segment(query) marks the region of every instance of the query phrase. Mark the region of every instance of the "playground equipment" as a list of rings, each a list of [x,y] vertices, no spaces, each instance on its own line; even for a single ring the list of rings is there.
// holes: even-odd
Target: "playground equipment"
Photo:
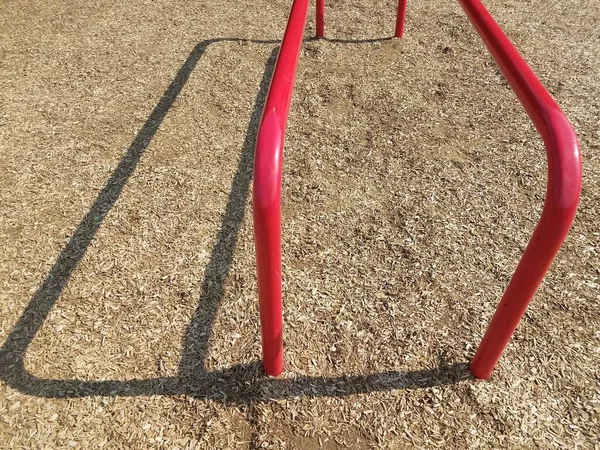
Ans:
[[[546,197],[541,217],[501,300],[470,366],[472,374],[478,378],[488,379],[564,240],[574,219],[581,191],[581,161],[577,138],[567,118],[490,14],[479,0],[457,0],[460,4],[509,83],[545,143],[548,165],[548,180]],[[294,0],[258,132],[255,155],[253,200],[254,210],[254,223],[264,371],[269,375],[276,376],[283,371],[281,247],[281,186],[283,143],[296,71],[308,10],[309,0]],[[394,36],[401,37],[403,33],[407,0],[399,0]],[[316,0],[316,37],[324,37],[324,0]]]

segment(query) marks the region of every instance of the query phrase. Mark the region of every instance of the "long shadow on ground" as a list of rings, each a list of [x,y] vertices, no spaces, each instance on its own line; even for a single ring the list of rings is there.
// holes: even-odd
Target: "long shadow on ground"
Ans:
[[[178,377],[90,382],[77,380],[42,379],[33,376],[25,369],[23,360],[27,349],[65,288],[75,268],[83,257],[107,214],[111,210],[172,105],[208,47],[213,43],[245,41],[233,38],[203,40],[193,49],[132,143],[60,255],[44,281],[37,290],[0,350],[0,378],[11,387],[29,395],[51,398],[73,398],[93,396],[118,396],[189,395],[194,397],[212,399],[229,404],[249,405],[274,399],[305,397],[337,397],[354,394],[400,389],[412,389],[456,383],[470,377],[467,364],[441,365],[433,369],[406,372],[392,371],[363,376],[327,377],[299,377],[291,379],[274,379],[265,376],[259,362],[246,365],[238,365],[222,371],[208,372],[204,368],[212,329],[223,294],[223,287],[231,266],[234,250],[243,218],[252,176],[254,141],[277,56],[277,47],[269,55],[243,146],[239,165],[235,175],[217,240],[205,273],[199,305],[190,322],[185,336]],[[275,44],[279,41],[246,40],[253,43]],[[346,43],[372,42],[381,40],[345,41]]]

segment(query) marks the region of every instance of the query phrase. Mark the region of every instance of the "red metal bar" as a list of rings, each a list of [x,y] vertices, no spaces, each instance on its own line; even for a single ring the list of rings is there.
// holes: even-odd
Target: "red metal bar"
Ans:
[[[395,32],[395,37],[400,38],[403,36],[405,24],[406,10],[407,4],[407,0],[399,0],[398,4],[397,13]]]
[[[259,292],[259,300],[264,371],[269,375],[278,376],[283,370],[282,309],[281,247],[281,178],[284,137],[298,61],[308,10],[309,0],[294,0],[269,89],[257,137],[254,166],[253,197],[254,228]]]
[[[316,38],[324,38],[324,17],[325,11],[324,0],[316,0]]]
[[[510,41],[479,0],[458,0],[514,91],[545,143],[548,163],[548,181],[546,197],[541,218],[492,319],[490,324],[470,366],[474,377],[488,379],[539,286],[568,232],[574,219],[580,195],[582,175],[580,152],[576,136],[571,125],[561,110]]]

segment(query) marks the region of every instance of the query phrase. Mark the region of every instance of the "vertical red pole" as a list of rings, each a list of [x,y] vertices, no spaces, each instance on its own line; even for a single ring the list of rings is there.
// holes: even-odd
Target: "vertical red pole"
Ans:
[[[398,4],[397,15],[396,25],[395,32],[395,37],[400,38],[403,36],[405,23],[406,10],[407,4],[407,0],[399,0]]]
[[[283,371],[283,340],[281,248],[281,178],[283,151],[283,132],[278,111],[269,108],[262,120],[257,140],[254,173],[253,208],[254,212],[254,227],[258,282],[263,366],[266,375],[277,376]]]
[[[283,339],[281,257],[281,185],[284,131],[281,126],[286,122],[287,106],[277,97],[283,90],[289,90],[290,94],[293,81],[282,89],[281,66],[292,81],[294,72],[289,73],[289,64],[294,64],[293,55],[284,53],[287,49],[282,45],[257,137],[254,168],[253,209],[256,254],[263,367],[266,375],[277,376],[283,371]]]
[[[263,362],[263,366],[267,375],[278,376],[283,370],[283,340],[281,254],[281,185],[284,136],[308,10],[309,0],[294,0],[270,86],[258,132],[255,152],[253,186],[253,207],[255,242],[257,267]]]
[[[320,38],[324,38],[324,0],[316,0],[316,37]]]

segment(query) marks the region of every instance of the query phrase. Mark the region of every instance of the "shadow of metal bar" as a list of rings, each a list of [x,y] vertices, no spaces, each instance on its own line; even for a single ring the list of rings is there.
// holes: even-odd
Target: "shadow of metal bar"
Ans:
[[[96,396],[120,397],[188,394],[193,397],[243,405],[283,398],[310,397],[338,397],[347,395],[398,389],[416,389],[456,383],[471,378],[465,363],[451,365],[441,364],[438,368],[406,372],[394,371],[365,375],[333,377],[266,378],[259,362],[213,372],[204,372],[211,332],[223,294],[223,286],[229,272],[238,235],[244,215],[252,174],[254,143],[262,109],[277,56],[277,48],[273,50],[267,62],[245,139],[220,230],[207,267],[199,304],[186,331],[178,376],[146,379],[89,381],[81,380],[42,379],[28,373],[23,364],[23,359],[27,349],[65,288],[73,272],[83,257],[105,218],[116,202],[167,114],[203,55],[211,44],[221,42],[245,42],[261,44],[276,44],[280,41],[221,38],[202,41],[194,47],[101,191],[37,291],[0,349],[0,379],[24,394],[48,398],[76,398]],[[333,42],[366,43],[380,40],[351,41],[333,40]]]

